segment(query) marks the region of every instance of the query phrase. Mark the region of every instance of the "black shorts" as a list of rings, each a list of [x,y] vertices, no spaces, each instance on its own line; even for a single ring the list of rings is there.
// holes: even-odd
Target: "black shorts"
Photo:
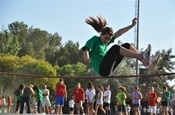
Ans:
[[[103,60],[101,62],[99,69],[99,75],[102,76],[106,77],[107,76],[111,75],[112,73],[122,60],[123,58],[122,54],[121,56],[120,53],[120,48],[121,46],[127,49],[131,48],[130,47],[130,44],[129,43],[125,43],[120,46],[118,45],[115,45],[111,47],[103,58]]]
[[[161,105],[164,106],[168,106],[168,101],[162,101]]]
[[[70,106],[69,111],[74,111],[74,109],[75,108],[71,107]]]
[[[126,112],[126,105],[118,105],[118,112]]]
[[[110,107],[110,103],[108,103],[104,102],[104,107]]]
[[[132,104],[132,107],[139,107],[141,105],[137,104]]]

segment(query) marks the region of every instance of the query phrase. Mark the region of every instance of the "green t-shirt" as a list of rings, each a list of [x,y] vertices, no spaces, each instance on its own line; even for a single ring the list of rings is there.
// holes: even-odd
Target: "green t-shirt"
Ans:
[[[43,99],[42,91],[39,89],[37,93],[36,91],[37,95],[37,102],[41,102]]]
[[[116,95],[117,101],[120,105],[126,105],[126,99],[127,97],[125,93],[124,92],[120,92]]]
[[[21,98],[23,91],[22,90],[18,92],[20,93],[17,95],[16,96],[17,100],[21,100]]]
[[[163,101],[169,101],[170,99],[170,92],[168,91],[166,91],[162,98]]]
[[[99,67],[103,58],[106,54],[107,53],[109,44],[114,42],[114,36],[108,44],[103,44],[100,39],[100,37],[96,36],[94,36],[88,40],[85,45],[86,46],[83,46],[82,50],[88,49],[90,58],[91,60],[90,64],[93,69],[98,73],[99,73]]]

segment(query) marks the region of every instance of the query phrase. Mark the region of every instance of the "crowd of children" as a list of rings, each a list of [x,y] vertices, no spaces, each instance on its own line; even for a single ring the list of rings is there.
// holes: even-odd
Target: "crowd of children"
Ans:
[[[154,87],[151,87],[147,96],[147,102],[146,106],[141,106],[141,101],[143,97],[141,92],[138,87],[135,87],[130,97],[127,96],[126,87],[122,86],[118,88],[117,92],[111,92],[109,84],[105,85],[104,87],[100,85],[96,86],[89,82],[87,85],[86,89],[81,87],[81,83],[77,83],[74,89],[72,94],[67,95],[67,88],[65,83],[63,79],[59,79],[58,83],[56,84],[55,93],[55,97],[54,101],[50,101],[50,93],[45,84],[44,84],[42,90],[37,86],[30,85],[26,87],[24,84],[20,84],[17,90],[15,90],[14,94],[16,98],[16,103],[9,95],[6,99],[4,96],[0,97],[0,113],[21,113],[19,114],[28,113],[34,113],[57,114],[68,114],[68,113],[64,113],[63,108],[65,107],[65,103],[68,103],[69,106],[69,114],[74,115],[72,114],[94,115],[103,114],[110,115],[114,114],[125,115],[142,115],[140,114],[148,115],[146,114],[153,115],[157,115],[155,114],[162,115],[173,115],[173,107],[175,107],[175,94],[170,94],[166,86],[163,86],[162,92],[162,96],[158,96],[157,92],[155,91]],[[111,102],[111,93],[116,93],[116,102]],[[125,101],[129,98],[133,101],[132,103],[128,103]],[[113,103],[115,107],[115,111],[111,109],[111,103]],[[171,100],[172,108],[170,108],[170,97],[172,98]],[[12,105],[15,105],[15,109],[11,109]]]

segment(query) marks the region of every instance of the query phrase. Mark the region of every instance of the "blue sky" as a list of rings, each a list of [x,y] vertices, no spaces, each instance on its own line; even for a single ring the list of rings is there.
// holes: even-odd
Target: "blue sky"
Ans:
[[[130,24],[132,20],[135,16],[135,0],[0,0],[0,23],[1,27],[7,28],[7,25],[15,21],[22,21],[29,26],[37,27],[45,30],[51,33],[58,32],[61,37],[62,35],[62,42],[64,43],[69,40],[80,43],[80,46],[83,46],[88,39],[94,35],[98,35],[93,28],[86,24],[84,21],[88,16],[95,16],[100,15],[104,17],[108,21],[108,25],[112,27],[115,31]],[[152,44],[153,49],[153,53],[158,50],[173,48],[173,54],[175,54],[175,0],[141,0],[140,5],[140,22],[139,45],[140,48],[145,48],[149,43]],[[119,38],[117,39],[123,42],[134,42],[134,28],[128,32]]]
[[[29,26],[36,27],[48,31],[49,33],[53,33],[58,32],[61,37],[62,35],[62,42],[64,43],[69,40],[71,40],[75,42],[79,42],[80,46],[83,46],[88,39],[94,35],[98,35],[93,28],[85,23],[85,19],[89,16],[95,16],[100,15],[104,17],[108,22],[108,26],[113,27],[114,31],[116,31],[121,28],[127,26],[131,24],[132,20],[135,16],[135,0],[0,0],[0,26],[6,28],[7,28],[7,25],[15,21],[22,21]],[[148,43],[152,44],[153,53],[158,50],[173,48],[173,54],[175,54],[175,0],[140,0],[140,19],[139,48],[146,48]],[[134,28],[128,32],[120,37],[116,41],[120,40],[123,42],[127,42],[134,43]]]

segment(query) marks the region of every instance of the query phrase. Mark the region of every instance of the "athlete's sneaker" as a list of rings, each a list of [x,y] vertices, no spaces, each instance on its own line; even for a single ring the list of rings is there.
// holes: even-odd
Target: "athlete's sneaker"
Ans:
[[[143,61],[145,66],[149,66],[150,59],[151,49],[151,45],[149,44],[147,48],[144,52],[142,52],[143,57]]]
[[[150,65],[148,67],[149,70],[154,70],[154,69],[159,61],[161,56],[160,53],[156,56],[154,57],[150,60]]]

